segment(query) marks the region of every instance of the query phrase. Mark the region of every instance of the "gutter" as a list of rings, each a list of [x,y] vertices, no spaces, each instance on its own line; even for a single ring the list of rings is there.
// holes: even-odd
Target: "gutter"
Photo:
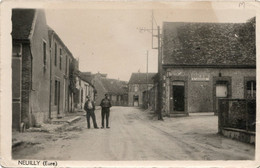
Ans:
[[[212,65],[202,64],[198,65],[186,64],[162,64],[163,68],[224,68],[231,69],[235,68],[242,69],[256,69],[256,65]]]

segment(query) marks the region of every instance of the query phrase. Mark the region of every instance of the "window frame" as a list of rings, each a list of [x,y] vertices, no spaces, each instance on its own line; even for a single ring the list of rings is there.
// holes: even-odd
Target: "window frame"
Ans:
[[[252,89],[249,96],[248,94],[247,83],[250,82],[255,82],[255,92],[256,92],[257,92],[257,84],[256,77],[250,76],[248,77],[244,77],[244,99],[256,99],[256,96],[257,93],[255,93],[255,95],[253,95],[254,93],[253,94],[254,90],[254,87],[253,89],[253,90]]]
[[[57,43],[55,41],[54,50],[54,63],[56,67],[57,65]]]
[[[60,48],[60,53],[59,53],[60,55],[59,59],[60,57],[59,62],[60,60],[59,64],[59,67],[61,71],[62,69],[62,48]]]
[[[43,41],[43,47],[42,45],[43,49],[43,62],[44,68],[46,68],[47,62],[47,44],[45,40],[41,40]]]

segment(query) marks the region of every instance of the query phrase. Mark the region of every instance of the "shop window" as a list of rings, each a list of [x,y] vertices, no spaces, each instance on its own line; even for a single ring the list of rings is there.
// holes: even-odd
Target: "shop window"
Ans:
[[[216,97],[221,98],[227,98],[228,96],[228,90],[227,81],[217,81],[216,84]]]
[[[222,97],[223,98],[227,97],[227,85],[221,84],[217,84],[216,87],[216,97],[221,98]]]
[[[251,81],[247,81],[246,86],[246,98],[256,98],[256,81],[252,80]]]

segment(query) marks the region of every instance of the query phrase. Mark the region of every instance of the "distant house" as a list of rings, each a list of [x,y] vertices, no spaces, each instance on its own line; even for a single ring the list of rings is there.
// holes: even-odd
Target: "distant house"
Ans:
[[[82,72],[82,76],[83,74],[87,80],[88,79],[94,86],[96,91],[95,98],[96,105],[100,105],[101,100],[105,97],[105,94],[108,94],[113,106],[126,106],[128,105],[128,101],[127,82],[118,80],[119,79],[113,79],[107,78],[107,74],[95,73],[97,74],[92,74],[89,72]]]
[[[143,106],[145,100],[143,100],[143,92],[149,90],[154,86],[153,83],[154,83],[153,78],[156,74],[157,73],[132,73],[132,74],[128,83],[128,105],[131,106]]]
[[[163,92],[163,110],[167,115],[182,114],[187,115],[191,112],[213,112],[217,113],[218,109],[218,98],[231,98],[236,99],[247,98],[256,96],[256,58],[255,35],[255,17],[245,23],[194,23],[172,22],[163,22],[162,44]]]
[[[76,86],[77,90],[75,96],[75,105],[78,111],[79,110],[84,110],[84,105],[86,101],[86,96],[88,96],[91,100],[95,100],[95,97],[96,91],[94,86],[89,79],[84,76],[80,71],[76,79]]]
[[[21,123],[27,127],[34,126],[48,120],[49,116],[50,86],[50,52],[48,36],[48,29],[46,22],[45,14],[43,10],[27,9],[12,9],[12,40],[13,44],[12,53],[12,101],[13,124],[12,125],[14,129],[19,129]]]

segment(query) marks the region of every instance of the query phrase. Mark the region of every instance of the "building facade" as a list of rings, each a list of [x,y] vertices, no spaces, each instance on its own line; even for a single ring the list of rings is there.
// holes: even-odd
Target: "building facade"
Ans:
[[[128,89],[127,82],[116,79],[113,79],[107,78],[107,74],[98,73],[94,74],[92,74],[89,72],[82,72],[82,75],[84,75],[84,77],[94,85],[96,92],[95,97],[95,101],[96,105],[100,105],[101,101],[105,96],[105,94],[108,94],[112,104],[112,106],[127,106],[128,104]]]
[[[61,117],[65,116],[66,112],[73,111],[73,105],[71,100],[73,99],[69,89],[70,81],[70,75],[72,64],[73,62],[77,64],[74,65],[76,70],[78,67],[78,63],[75,59],[70,51],[63,42],[54,30],[52,30],[49,26],[48,34],[49,32],[49,36],[50,52],[51,58],[50,63],[51,61],[50,74],[51,74],[50,79],[50,118]]]
[[[156,74],[154,73],[132,73],[128,85],[128,105],[130,106],[134,106],[138,107],[138,106],[142,107],[145,103],[144,102],[149,100],[144,100],[143,92],[146,91],[150,90],[154,85],[153,78]]]
[[[12,81],[13,117],[13,129],[19,129],[21,124],[22,124],[26,127],[34,126],[47,120],[48,120],[49,104],[49,98],[50,68],[50,57],[49,52],[48,29],[45,16],[44,11],[31,9],[12,9],[12,38],[13,42],[12,61]]]
[[[95,96],[96,92],[94,85],[92,85],[90,81],[83,76],[80,72],[76,79],[77,80],[76,85],[77,91],[75,95],[75,105],[77,110],[83,111],[84,109],[84,105],[86,101],[86,96],[88,96],[91,100],[95,100]]]
[[[47,25],[44,11],[36,9],[12,9],[12,40],[13,44],[12,55],[12,96],[13,104],[12,108],[13,118],[12,125],[14,129],[26,128],[40,125],[45,122],[53,118],[57,118],[65,116],[66,112],[72,109],[73,95],[70,88],[74,82],[73,81],[70,72],[72,68],[76,72],[78,68],[78,62],[73,57],[71,53],[56,33]]]
[[[254,18],[245,23],[190,23],[168,22],[163,24],[162,50],[163,84],[163,101],[162,108],[163,112],[169,115],[180,114],[188,115],[191,112],[213,112],[217,113],[218,109],[218,98],[231,98],[236,99],[252,97],[256,97],[256,60],[255,37],[255,18]]]

